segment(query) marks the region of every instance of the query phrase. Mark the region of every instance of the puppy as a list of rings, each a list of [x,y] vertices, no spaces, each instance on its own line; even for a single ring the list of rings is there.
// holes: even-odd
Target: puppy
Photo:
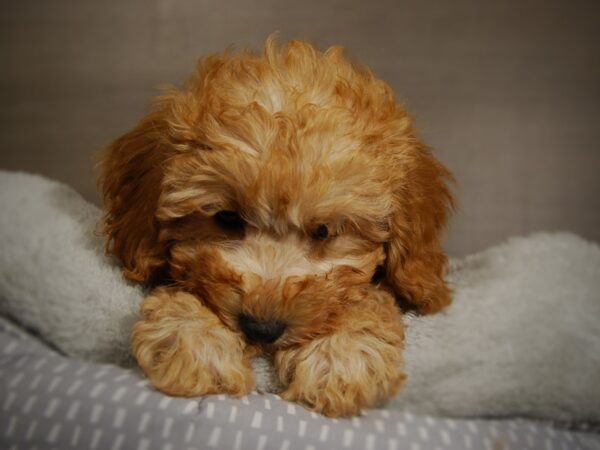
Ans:
[[[321,52],[306,42],[294,41],[279,47],[269,38],[263,53],[226,53],[202,58],[185,88],[168,90],[134,129],[118,139],[102,154],[100,183],[106,210],[103,226],[108,237],[107,250],[121,260],[126,278],[155,286],[144,302],[132,335],[133,354],[154,386],[170,395],[191,396],[220,393],[241,396],[255,387],[249,359],[260,352],[271,354],[280,380],[285,389],[281,396],[329,416],[353,415],[395,394],[404,380],[402,352],[404,334],[398,298],[429,315],[449,304],[451,292],[443,280],[447,259],[440,246],[440,235],[452,207],[451,174],[416,136],[408,113],[397,104],[391,88],[364,67],[348,60],[339,46]]]

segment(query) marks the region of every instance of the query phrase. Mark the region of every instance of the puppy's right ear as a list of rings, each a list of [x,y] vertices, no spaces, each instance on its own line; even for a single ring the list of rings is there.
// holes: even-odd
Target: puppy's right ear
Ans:
[[[105,213],[101,227],[108,237],[106,247],[107,253],[117,256],[122,262],[124,276],[135,281],[149,282],[166,261],[164,246],[158,242],[158,225],[155,215],[163,176],[164,162],[174,151],[165,141],[168,134],[168,126],[162,108],[156,108],[131,131],[117,139],[101,155],[99,165],[101,170],[99,184],[103,197]]]

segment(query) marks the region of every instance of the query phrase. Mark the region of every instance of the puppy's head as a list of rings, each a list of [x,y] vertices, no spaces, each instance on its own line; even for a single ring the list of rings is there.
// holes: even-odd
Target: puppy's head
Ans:
[[[151,283],[164,273],[180,287],[195,293],[232,329],[244,331],[250,340],[283,345],[308,339],[337,326],[345,304],[382,268],[389,287],[424,312],[434,312],[449,302],[449,292],[443,280],[446,258],[440,247],[439,237],[453,199],[447,187],[450,175],[415,136],[408,113],[396,103],[391,88],[364,68],[348,61],[339,47],[321,53],[307,43],[294,41],[280,48],[268,41],[263,54],[243,53],[212,56],[201,60],[185,89],[168,91],[136,128],[115,141],[103,154],[101,183],[106,209],[105,223],[109,252],[121,258],[127,278]]]

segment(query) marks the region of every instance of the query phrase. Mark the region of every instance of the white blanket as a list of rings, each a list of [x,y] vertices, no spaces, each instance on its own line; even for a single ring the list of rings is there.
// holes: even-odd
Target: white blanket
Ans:
[[[441,314],[423,317],[405,315],[407,330],[405,354],[408,379],[405,388],[387,407],[437,415],[474,416],[525,416],[563,420],[600,421],[600,248],[567,232],[518,238],[483,252],[452,263],[449,279],[455,290],[454,303]],[[100,362],[129,364],[129,333],[144,294],[143,289],[124,280],[115,261],[103,255],[102,238],[93,232],[101,212],[67,186],[33,175],[0,171],[0,313],[14,319],[69,356]],[[273,391],[268,364],[259,361],[255,366],[259,386]]]

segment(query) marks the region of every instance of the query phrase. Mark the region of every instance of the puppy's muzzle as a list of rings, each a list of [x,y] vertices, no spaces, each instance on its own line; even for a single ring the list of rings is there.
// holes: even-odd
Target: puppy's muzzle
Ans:
[[[282,335],[285,330],[286,326],[283,322],[275,321],[259,321],[249,315],[243,314],[239,316],[239,323],[242,330],[250,342],[265,344],[269,344],[274,342]]]

